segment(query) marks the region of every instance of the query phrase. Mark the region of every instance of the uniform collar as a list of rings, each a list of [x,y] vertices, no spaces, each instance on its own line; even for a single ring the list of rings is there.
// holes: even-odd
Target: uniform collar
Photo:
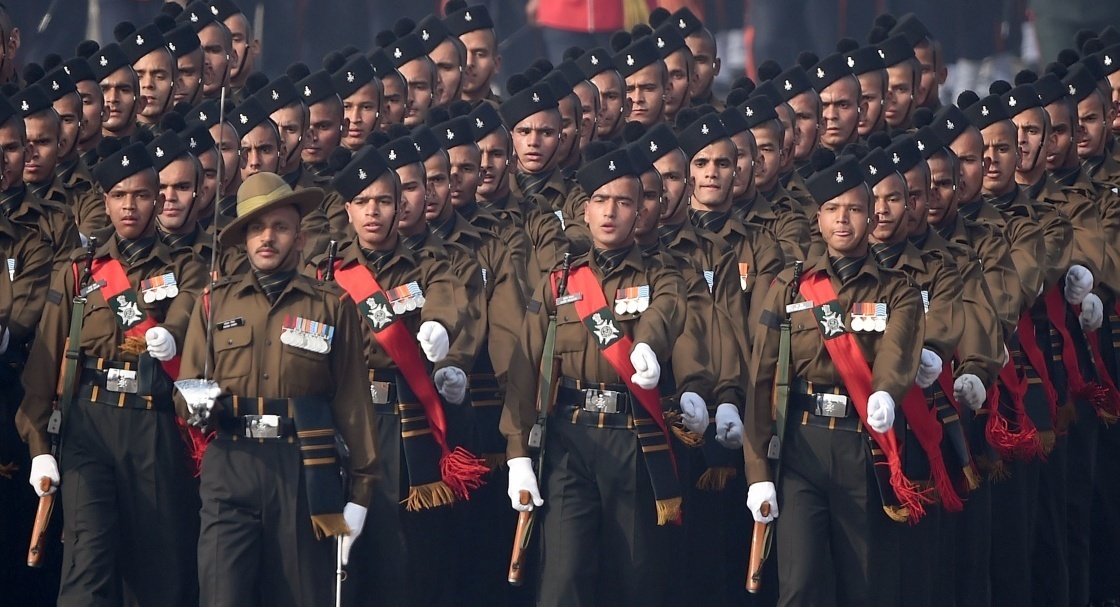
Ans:
[[[96,257],[102,257],[107,255],[122,262],[128,267],[133,267],[142,265],[149,260],[156,259],[166,264],[170,264],[171,260],[166,246],[161,243],[155,235],[132,240],[124,239],[114,232],[105,244],[101,245],[96,253]]]
[[[434,220],[429,222],[428,226],[432,233],[445,240],[450,240],[452,235],[456,230],[458,219],[457,213],[453,211],[448,219],[443,221]]]
[[[282,299],[285,293],[292,290],[299,290],[310,295],[314,295],[314,290],[311,285],[311,280],[303,276],[297,271],[289,280],[277,300]],[[255,272],[251,270],[243,274],[241,279],[235,287],[234,292],[239,294],[249,290],[259,292],[263,295],[264,293],[258,282]]]
[[[589,256],[591,267],[604,277],[620,272],[624,268],[628,266],[636,270],[640,270],[644,267],[642,251],[636,244],[626,248],[608,251],[593,248]]]

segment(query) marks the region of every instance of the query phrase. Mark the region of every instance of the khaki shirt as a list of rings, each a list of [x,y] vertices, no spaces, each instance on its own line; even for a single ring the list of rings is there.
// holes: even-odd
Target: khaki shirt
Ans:
[[[15,354],[33,334],[41,317],[51,279],[53,250],[40,237],[36,230],[14,224],[0,215],[0,255],[5,263],[0,269],[0,336],[6,328],[9,333],[8,352]]]
[[[1073,242],[1070,263],[1084,266],[1093,274],[1094,282],[1102,282],[1110,265],[1106,258],[1106,247],[1100,210],[1094,202],[1096,192],[1092,182],[1087,179],[1079,178],[1071,187],[1063,187],[1048,173],[1039,197],[1039,201],[1052,206],[1069,218],[1073,228]]]
[[[1010,247],[1006,239],[990,225],[971,221],[959,213],[949,225],[935,228],[936,232],[950,242],[971,248],[978,254],[982,271],[1003,332],[1000,339],[1003,341],[1016,331],[1021,309],[1021,288],[1018,274],[1010,256]]]
[[[533,290],[549,273],[561,267],[565,253],[569,253],[569,242],[564,230],[564,222],[552,212],[543,211],[540,205],[545,203],[538,196],[525,201],[510,194],[502,199],[487,204],[487,208],[506,225],[516,225],[519,229],[508,242],[514,264],[525,263],[522,281],[524,297],[529,298]]]
[[[988,202],[980,201],[977,212],[973,220],[989,224],[1008,241],[1011,261],[1019,278],[1021,310],[1029,308],[1038,296],[1044,283],[1046,269],[1044,264],[1046,257],[1046,248],[1042,226],[1035,217],[1030,216],[1031,208],[1013,206],[1007,211],[1002,211]],[[962,206],[961,213],[965,212]]]
[[[955,262],[948,251],[936,250],[921,251],[908,241],[901,256],[892,269],[902,272],[918,287],[922,296],[926,329],[923,347],[932,350],[947,364],[956,354],[960,340],[964,332],[964,307],[962,301],[964,287]]]
[[[94,180],[84,160],[80,156],[70,164],[60,164],[56,171],[57,178],[70,196],[69,200],[71,208],[81,234],[88,235],[110,225],[104,202],[104,193]]]
[[[488,322],[485,287],[482,280],[482,269],[475,250],[464,245],[448,241],[432,232],[431,227],[426,227],[423,238],[413,251],[428,249],[432,254],[448,260],[453,278],[458,285],[455,301],[464,314],[460,315],[461,324],[453,329],[446,326],[449,337],[449,351],[446,358],[435,366],[439,368],[453,366],[466,372],[473,368],[475,359],[484,341]]]
[[[8,217],[13,223],[31,226],[38,230],[43,238],[51,248],[53,255],[53,272],[68,264],[72,252],[82,244],[73,216],[68,208],[53,202],[44,201],[33,194],[25,187],[24,192],[20,195],[18,203]]]
[[[768,196],[758,191],[753,200],[741,200],[733,203],[732,212],[741,222],[757,224],[770,231],[781,246],[784,258],[788,263],[797,260],[804,261],[811,241],[810,223],[799,205],[780,184]]]
[[[713,335],[730,328],[718,322],[714,303],[701,270],[691,259],[668,249],[659,243],[654,253],[645,253],[647,257],[658,257],[660,262],[680,272],[685,284],[685,318],[681,335],[672,343],[671,356],[671,370],[676,391],[672,396],[678,398],[683,392],[695,392],[710,406],[714,403],[715,368],[714,363],[724,358],[715,354],[712,347],[718,340],[711,339]],[[733,350],[730,355],[737,355],[739,351]],[[663,367],[663,372],[670,370]]]

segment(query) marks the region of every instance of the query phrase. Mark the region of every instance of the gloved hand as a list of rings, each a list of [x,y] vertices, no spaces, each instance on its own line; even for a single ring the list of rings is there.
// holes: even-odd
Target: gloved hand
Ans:
[[[175,342],[168,330],[161,326],[156,326],[147,330],[145,334],[145,339],[147,346],[148,353],[157,360],[162,361],[169,361],[176,355],[177,351]]]
[[[1081,304],[1081,311],[1079,317],[1079,322],[1084,332],[1092,332],[1097,330],[1101,327],[1103,320],[1103,304],[1099,297],[1095,294],[1089,293],[1083,300]]]
[[[349,553],[353,544],[361,533],[363,528],[367,512],[367,508],[352,502],[348,502],[344,507],[343,514],[345,520],[350,531],[348,535],[341,536],[342,548],[342,565],[348,564]]]
[[[972,374],[963,374],[954,381],[953,397],[959,402],[964,404],[972,410],[975,411],[981,408],[985,402],[986,398],[986,392],[982,383],[976,375]]]
[[[543,506],[544,501],[541,497],[536,477],[533,471],[530,457],[518,457],[508,460],[509,476],[507,494],[511,500],[512,508],[518,511],[530,511],[535,507]],[[520,493],[523,489],[531,494],[531,503],[527,505],[520,504]]]
[[[943,362],[939,355],[928,349],[922,348],[920,359],[920,364],[915,381],[920,388],[924,389],[933,384],[941,373],[943,368]]]
[[[683,423],[688,430],[698,434],[703,434],[710,421],[706,404],[702,398],[697,394],[693,392],[683,392],[680,398],[680,405]]]
[[[1086,268],[1080,265],[1072,265],[1067,272],[1065,279],[1065,284],[1064,295],[1067,302],[1073,305],[1080,305],[1087,295],[1091,292],[1094,282],[1093,274]]]
[[[776,488],[774,483],[769,481],[751,483],[748,489],[747,502],[747,506],[756,522],[763,523],[769,523],[779,516],[777,500]],[[763,503],[769,503],[769,515],[765,516],[761,515],[761,507]]]
[[[445,358],[448,352],[449,346],[449,339],[446,329],[438,323],[433,321],[425,321],[420,326],[418,331],[417,338],[425,355],[431,363],[439,362]]]
[[[893,425],[895,418],[895,403],[892,397],[886,392],[882,391],[878,391],[871,394],[868,400],[867,410],[868,420],[868,425],[877,432],[884,433],[888,431]]]
[[[646,389],[652,389],[657,386],[660,378],[660,365],[652,349],[646,343],[638,343],[633,346],[630,356],[630,360],[636,371],[631,380],[640,387]]]
[[[29,479],[31,486],[35,489],[37,496],[42,497],[55,492],[60,483],[60,477],[55,457],[49,454],[41,454],[33,458],[31,464]],[[40,489],[40,482],[43,477],[51,479],[51,486],[48,491],[44,493]]]
[[[0,338],[0,354],[5,354],[9,346],[10,337],[9,330],[5,327]]]
[[[717,441],[726,448],[733,449],[740,449],[743,445],[743,423],[737,407],[730,403],[722,403],[717,407],[715,418],[716,427],[715,432]]]
[[[465,373],[457,367],[445,367],[436,371],[433,376],[433,381],[440,395],[449,402],[453,404],[461,404],[465,398],[467,387],[467,377]]]

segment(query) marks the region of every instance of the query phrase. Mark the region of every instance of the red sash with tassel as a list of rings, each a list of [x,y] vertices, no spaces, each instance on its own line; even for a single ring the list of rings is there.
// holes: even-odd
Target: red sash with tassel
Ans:
[[[1099,417],[1107,424],[1115,422],[1120,416],[1120,392],[1114,382],[1102,356],[1099,343],[1098,331],[1085,332],[1086,337],[1093,357],[1093,361],[1100,381],[1099,388],[1093,392],[1092,401]],[[1081,306],[1074,306],[1074,311],[1079,315]]]
[[[882,433],[877,432],[867,424],[867,406],[871,391],[872,373],[853,335],[845,331],[834,337],[828,337],[818,323],[825,347],[845,386],[867,431],[883,451],[890,469],[890,484],[901,505],[908,510],[910,521],[916,523],[925,513],[924,502],[928,500],[914,483],[905,477],[902,467],[898,442],[893,427]],[[823,306],[830,303],[839,308],[838,298],[825,271],[817,271],[802,278],[799,291],[807,301],[822,302]]]
[[[1011,357],[999,371],[998,377],[1009,399],[1010,408],[1014,414],[1019,426],[1018,432],[1012,430],[1008,421],[1001,411],[998,395],[989,400],[989,417],[986,427],[986,437],[995,450],[1004,458],[1010,458],[1017,455],[1028,459],[1043,455],[1037,430],[1027,414],[1024,400],[1026,392],[1026,380],[1019,375]]]
[[[964,507],[948,474],[941,448],[942,428],[935,411],[929,408],[924,392],[915,383],[902,401],[902,410],[909,425],[926,455],[930,465],[931,476],[944,507],[951,512],[960,512]]]
[[[953,447],[962,463],[962,472],[964,476],[965,483],[960,492],[966,493],[979,487],[979,478],[967,436],[964,433],[960,418],[961,414],[961,405],[953,398],[954,383],[953,372],[949,365],[945,365],[942,372],[937,379],[939,387],[955,416],[941,410],[941,406],[938,407],[938,419],[943,427],[943,433],[949,431],[949,443]]]
[[[1024,354],[1041,379],[1051,418],[1051,427],[1056,434],[1058,431],[1058,396],[1051,380],[1047,363],[1043,354],[1038,345],[1035,323],[1027,310],[1021,314],[1018,326],[1018,331],[1021,349]]]

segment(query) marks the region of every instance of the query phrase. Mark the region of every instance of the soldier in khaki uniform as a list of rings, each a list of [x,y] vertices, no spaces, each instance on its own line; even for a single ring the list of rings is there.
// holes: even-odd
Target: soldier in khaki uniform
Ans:
[[[860,83],[849,66],[846,58],[836,53],[824,58],[808,70],[810,79],[821,100],[821,118],[820,141],[821,147],[837,152],[847,145],[856,141],[859,136],[858,122],[861,114],[867,111],[863,104]]]
[[[483,100],[498,104],[502,100],[493,92],[492,81],[501,68],[502,58],[500,54],[493,20],[485,4],[476,4],[468,6],[466,2],[461,0],[453,0],[444,6],[445,13],[444,24],[449,32],[461,41],[466,51],[466,60],[462,84],[461,97],[474,105]]]
[[[156,236],[157,177],[144,146],[136,143],[105,156],[93,173],[106,194],[106,207],[116,232],[95,250],[92,260],[76,250],[70,263],[55,273],[47,301],[23,379],[26,395],[17,415],[17,425],[32,454],[31,480],[37,489],[42,476],[59,485],[59,469],[50,449],[48,430],[76,293],[84,293],[87,299],[77,344],[79,355],[73,403],[62,422],[61,483],[65,538],[64,569],[59,596],[59,605],[117,605],[122,584],[141,603],[190,605],[195,602],[194,550],[197,504],[192,498],[187,453],[175,419],[170,391],[191,310],[205,280],[205,269],[195,261],[174,260]]]
[[[745,446],[746,468],[750,487],[747,504],[756,521],[769,521],[780,513],[777,537],[780,605],[821,604],[882,604],[897,591],[897,576],[892,575],[872,529],[889,523],[885,511],[897,517],[909,506],[909,516],[917,516],[912,486],[902,477],[894,434],[895,408],[910,389],[918,372],[924,331],[921,296],[904,274],[881,267],[869,256],[867,234],[875,226],[863,173],[854,157],[842,157],[832,165],[820,169],[808,183],[815,199],[822,202],[819,220],[828,252],[806,266],[798,290],[793,289],[793,270],[782,271],[766,300],[752,358],[754,410],[748,418]],[[783,470],[779,498],[766,461],[773,433],[770,407],[778,352],[778,328],[787,317],[792,326],[790,360],[791,392],[786,435],[779,438]],[[875,482],[879,474],[895,475],[893,483],[877,488]],[[894,461],[888,474],[872,462],[883,457]],[[882,322],[865,322],[868,310]],[[872,446],[877,446],[884,455],[872,456]],[[760,511],[765,502],[770,506],[768,517]],[[852,307],[866,301],[876,305]]]
[[[163,206],[157,219],[159,237],[168,247],[174,256],[196,256],[201,263],[209,264],[214,253],[214,242],[212,236],[204,233],[199,225],[198,216],[202,209],[201,201],[202,168],[196,154],[214,151],[214,145],[207,130],[200,125],[193,129],[183,131],[182,135],[172,130],[166,131],[147,145],[158,173]]]

